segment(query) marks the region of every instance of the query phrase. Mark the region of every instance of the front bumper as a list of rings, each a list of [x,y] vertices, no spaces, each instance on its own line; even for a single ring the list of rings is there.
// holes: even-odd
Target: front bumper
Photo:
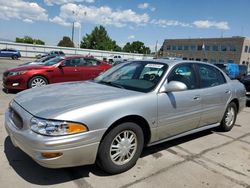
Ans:
[[[45,167],[52,168],[57,168],[70,167],[91,164],[95,163],[96,158],[100,140],[105,131],[105,130],[90,131],[85,133],[78,134],[65,136],[45,136],[35,133],[28,128],[24,122],[24,128],[20,129],[16,127],[11,118],[11,111],[7,110],[5,114],[5,127],[7,132],[10,137],[13,144],[18,147],[27,154],[40,165]],[[63,154],[59,157],[51,158],[45,158],[40,154],[45,152],[56,153],[58,152]],[[22,109],[18,109],[24,112],[21,114],[18,112],[21,117],[25,116],[24,120],[28,119],[32,116]]]
[[[250,92],[246,92],[246,101],[249,102],[250,100]]]
[[[19,76],[15,76],[11,77],[3,77],[3,84],[2,84],[4,88],[8,89],[12,89],[21,90],[27,89],[27,81],[23,78]]]

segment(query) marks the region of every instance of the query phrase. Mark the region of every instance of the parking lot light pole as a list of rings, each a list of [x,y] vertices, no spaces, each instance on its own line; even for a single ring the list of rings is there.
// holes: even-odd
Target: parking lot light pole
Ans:
[[[80,19],[78,16],[79,30],[79,40],[78,38],[79,42],[79,48],[80,50],[81,40],[81,35],[82,25],[80,21]],[[87,14],[86,10],[84,13],[84,16],[88,15]]]
[[[74,24],[75,20],[73,20],[72,29],[72,35],[71,39],[74,44]],[[72,11],[73,17],[75,15],[75,11]]]
[[[71,39],[74,44],[74,22],[73,20],[72,29],[72,35]]]

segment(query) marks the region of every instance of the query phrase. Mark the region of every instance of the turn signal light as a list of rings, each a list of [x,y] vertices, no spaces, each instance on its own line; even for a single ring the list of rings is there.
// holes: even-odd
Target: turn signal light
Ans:
[[[42,157],[47,158],[54,158],[58,157],[62,155],[62,153],[58,152],[43,152],[42,154],[41,152]]]
[[[71,134],[74,133],[83,132],[87,131],[87,127],[81,124],[72,123],[68,123],[68,128],[67,132]]]

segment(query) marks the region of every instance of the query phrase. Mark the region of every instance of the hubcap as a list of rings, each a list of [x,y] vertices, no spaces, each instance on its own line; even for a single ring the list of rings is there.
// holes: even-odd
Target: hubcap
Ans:
[[[232,126],[232,125],[234,121],[235,115],[235,111],[233,107],[229,107],[231,108],[228,108],[225,119],[225,123],[227,127],[228,125],[228,127]]]
[[[110,155],[112,162],[113,162],[118,165],[122,165],[125,164],[130,161],[133,157],[137,149],[137,138],[134,132],[132,131],[127,130],[120,133],[113,139],[110,149]]]
[[[37,78],[33,80],[31,84],[31,86],[32,88],[39,87],[46,85],[46,83],[44,79],[40,78]]]

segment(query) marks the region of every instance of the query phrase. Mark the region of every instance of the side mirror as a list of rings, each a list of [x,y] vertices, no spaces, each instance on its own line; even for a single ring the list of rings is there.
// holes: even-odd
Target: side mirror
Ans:
[[[61,62],[58,66],[58,68],[62,68],[66,66],[65,65],[64,62]]]
[[[175,92],[188,90],[187,89],[186,83],[185,85],[183,82],[175,81],[171,81],[169,83],[165,83],[162,87],[161,86],[160,93]]]

